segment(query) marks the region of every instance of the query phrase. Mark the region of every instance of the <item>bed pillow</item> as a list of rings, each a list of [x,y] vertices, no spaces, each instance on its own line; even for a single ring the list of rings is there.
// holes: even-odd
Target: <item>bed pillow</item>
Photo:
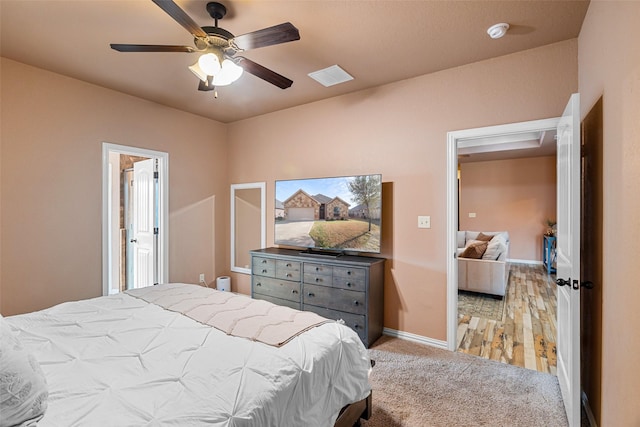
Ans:
[[[476,240],[471,240],[473,241],[469,241],[465,249],[460,255],[460,257],[467,258],[477,259],[481,259],[483,255],[487,248],[488,242],[484,242]]]
[[[24,348],[4,318],[0,314],[0,367],[0,405],[1,409],[0,427],[11,426],[35,426],[39,420],[43,417],[47,407],[48,391],[46,380],[38,362],[33,355]]]

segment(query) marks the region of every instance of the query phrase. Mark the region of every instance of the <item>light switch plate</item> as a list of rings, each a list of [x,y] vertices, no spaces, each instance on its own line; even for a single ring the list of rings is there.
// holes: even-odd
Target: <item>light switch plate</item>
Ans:
[[[468,214],[469,218],[476,218],[476,213],[474,212],[472,213],[470,213]]]
[[[430,216],[418,216],[418,228],[431,228],[430,221]]]

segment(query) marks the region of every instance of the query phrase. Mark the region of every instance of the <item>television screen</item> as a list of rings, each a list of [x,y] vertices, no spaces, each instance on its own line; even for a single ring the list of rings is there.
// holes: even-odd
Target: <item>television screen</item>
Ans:
[[[381,202],[382,184],[380,174],[288,180],[279,180],[275,182],[275,244],[327,251],[350,251],[380,253]]]

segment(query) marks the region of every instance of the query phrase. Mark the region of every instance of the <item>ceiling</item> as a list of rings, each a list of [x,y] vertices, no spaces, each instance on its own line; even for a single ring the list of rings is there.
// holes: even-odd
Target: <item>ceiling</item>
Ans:
[[[557,132],[555,130],[511,132],[498,136],[470,138],[458,142],[458,163],[464,163],[477,162],[534,157],[551,156],[556,154],[557,150],[556,138]]]
[[[219,121],[227,123],[405,79],[577,37],[588,6],[588,1],[495,1],[311,0],[258,0],[236,1],[222,0],[229,12],[218,24],[236,36],[289,21],[299,29],[301,40],[244,52],[244,56],[293,80],[293,87],[283,90],[247,73],[232,85],[219,88],[217,100],[211,92],[197,91],[198,79],[186,68],[197,60],[198,55],[193,53],[120,53],[109,48],[110,43],[193,45],[193,36],[150,0],[0,0],[0,54],[4,57]],[[308,77],[308,73],[334,65],[338,65],[354,77],[352,81],[327,88]],[[174,0],[200,26],[213,26],[213,21],[204,8],[208,0]],[[505,21],[512,26],[505,37],[493,41],[486,32],[490,25]]]

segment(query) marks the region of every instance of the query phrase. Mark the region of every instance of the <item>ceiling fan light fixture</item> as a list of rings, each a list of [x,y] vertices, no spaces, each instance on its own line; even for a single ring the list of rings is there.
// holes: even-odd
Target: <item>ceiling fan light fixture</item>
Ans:
[[[191,72],[199,78],[203,82],[207,80],[207,75],[200,67],[198,62],[197,62],[192,65],[188,67]]]
[[[229,59],[225,59],[222,63],[221,71],[215,75],[213,82],[215,86],[225,86],[230,84],[236,81],[243,75],[244,69],[238,65],[233,61]]]
[[[487,31],[488,35],[493,39],[497,39],[503,37],[506,33],[509,28],[510,27],[508,23],[499,23],[490,27]]]
[[[218,56],[212,53],[206,53],[201,56],[198,60],[198,64],[200,69],[208,75],[216,75],[221,69],[221,64]]]

